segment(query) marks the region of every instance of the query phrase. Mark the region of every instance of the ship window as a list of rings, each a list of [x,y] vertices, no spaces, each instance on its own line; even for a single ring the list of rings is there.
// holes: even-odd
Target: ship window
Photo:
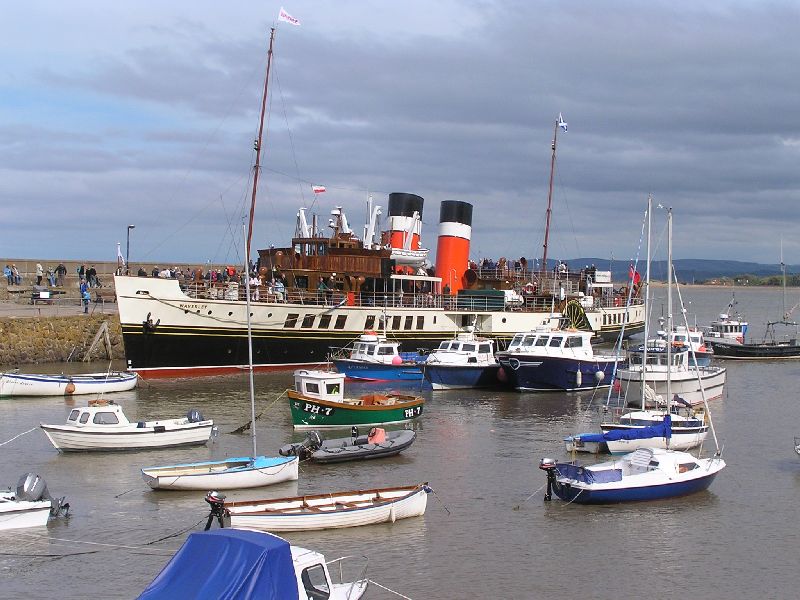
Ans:
[[[441,342],[438,349],[443,350],[444,350],[448,349],[449,343],[450,342],[444,341],[442,342]],[[77,411],[72,411],[75,412]]]
[[[332,395],[338,395],[340,392],[340,386],[338,382],[336,383],[326,383],[326,390],[327,394]]]
[[[464,344],[462,348],[463,351],[468,352],[473,352],[477,349],[476,348],[475,344]]]
[[[301,326],[303,328],[309,328],[313,327],[314,320],[315,316],[314,314],[305,314]]]
[[[684,473],[695,469],[699,466],[695,463],[684,463],[678,465],[678,472],[680,473]]]
[[[383,346],[379,348],[378,349],[377,355],[393,355],[394,351],[392,347],[390,346]]]
[[[73,409],[70,413],[68,420],[73,421],[77,420],[78,414],[81,412],[77,409]]]
[[[563,338],[559,336],[555,336],[550,339],[550,341],[548,345],[550,347],[560,347],[562,343]]]
[[[375,315],[369,315],[366,317],[364,329],[366,330],[370,330],[374,328],[375,322]]]
[[[80,423],[84,424],[88,422],[89,417],[89,413],[88,412],[84,412],[81,416],[80,419]]]
[[[583,346],[583,338],[580,336],[569,336],[566,341],[565,347],[574,348],[579,348]]]
[[[98,424],[118,424],[119,422],[117,415],[113,412],[99,412],[94,415],[93,423]]]
[[[306,382],[305,385],[305,393],[319,394],[319,385],[316,383],[310,382]]]
[[[479,347],[479,351],[480,353],[484,353],[491,354],[491,344],[486,343],[488,344],[480,344]]]
[[[401,326],[401,321],[402,317],[398,315],[394,316],[392,320],[392,324],[391,328],[394,330],[399,330]]]
[[[547,345],[548,337],[546,336],[542,336],[535,340],[534,346],[539,347],[543,347]]]
[[[338,315],[334,326],[335,329],[344,329],[346,323],[347,315]]]
[[[299,314],[295,313],[289,313],[286,318],[284,325],[285,328],[293,328],[296,326],[298,318],[299,318]]]
[[[320,320],[318,326],[319,329],[325,329],[329,328],[330,323],[331,319],[331,315],[329,314],[325,314],[320,316]]]
[[[418,317],[417,315],[416,326],[416,330],[420,330],[424,329],[424,316],[420,315]]]
[[[327,600],[330,596],[330,592],[325,572],[321,564],[318,564],[303,570],[301,578],[307,596],[312,600]]]
[[[413,323],[413,315],[409,315],[405,317],[404,329],[408,330],[412,329]]]

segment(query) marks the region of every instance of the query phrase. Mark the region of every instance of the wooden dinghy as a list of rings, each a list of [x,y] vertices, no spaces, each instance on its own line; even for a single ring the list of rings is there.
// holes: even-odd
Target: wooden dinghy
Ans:
[[[137,374],[130,372],[115,372],[80,374],[60,374],[56,375],[40,374],[28,374],[13,372],[0,374],[0,396],[59,396],[66,395],[99,394],[130,390],[136,387],[138,380]]]
[[[230,522],[230,527],[268,531],[300,531],[350,527],[395,521],[401,519],[423,515],[426,509],[427,495],[433,490],[425,483],[417,485],[365,490],[349,491],[315,495],[263,500],[224,502],[224,515]]]

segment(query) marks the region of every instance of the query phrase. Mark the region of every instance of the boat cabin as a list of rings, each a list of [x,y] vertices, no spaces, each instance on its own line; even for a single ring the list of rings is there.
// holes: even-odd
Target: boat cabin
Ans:
[[[301,369],[294,372],[295,387],[295,391],[305,396],[335,402],[342,402],[344,397],[344,388],[345,374],[336,372],[317,370],[311,370]]]
[[[390,342],[385,337],[377,335],[375,332],[366,332],[359,337],[358,341],[355,342],[349,356],[351,360],[385,364],[394,364],[404,361],[399,351],[399,342]]]
[[[697,351],[705,351],[703,332],[696,329],[691,329],[687,330],[685,326],[678,326],[673,328],[671,339],[674,344],[679,345],[687,346]]]
[[[299,598],[305,600],[328,599],[335,596],[331,595],[334,589],[329,571],[323,555],[314,551],[292,545],[291,552],[296,578]]]
[[[747,322],[738,319],[732,318],[726,313],[719,314],[719,319],[711,322],[707,336],[711,338],[733,340],[743,343],[748,326]]]
[[[443,363],[456,362],[476,363],[481,362],[494,361],[494,340],[478,338],[472,332],[458,334],[455,339],[442,341],[437,349],[429,355],[428,362],[433,363],[439,362]]]
[[[89,406],[72,409],[67,419],[67,424],[77,426],[75,427],[104,425],[113,426],[126,426],[131,424],[123,412],[121,406],[116,404],[111,401],[90,401]]]
[[[668,364],[672,364],[674,369],[683,370],[687,369],[689,364],[689,348],[686,346],[677,347],[673,346],[670,353],[670,360],[668,363],[667,356],[668,354],[666,346],[658,345],[653,345],[653,340],[647,347],[646,365],[645,370],[667,371]],[[628,351],[628,363],[630,367],[641,369],[644,362],[644,345]]]
[[[507,350],[510,353],[533,353],[543,355],[559,355],[567,353],[571,355],[578,353],[593,354],[591,343],[593,332],[574,330],[575,331],[545,329],[515,334]]]

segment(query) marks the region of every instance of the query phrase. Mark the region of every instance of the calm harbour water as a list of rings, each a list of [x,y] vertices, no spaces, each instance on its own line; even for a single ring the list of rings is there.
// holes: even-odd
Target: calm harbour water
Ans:
[[[236,498],[271,497],[429,481],[437,495],[430,495],[425,517],[354,529],[286,534],[290,542],[324,552],[328,560],[345,555],[369,556],[368,577],[411,598],[680,597],[713,598],[796,598],[800,581],[795,533],[800,485],[800,458],[793,452],[793,437],[800,434],[800,407],[797,396],[800,361],[754,363],[729,361],[725,396],[710,405],[728,466],[706,492],[669,501],[594,507],[542,501],[543,489],[526,501],[546,480],[537,467],[540,457],[566,458],[561,439],[567,434],[594,429],[605,394],[526,394],[492,391],[421,392],[428,399],[415,444],[400,457],[330,466],[302,465],[299,482],[228,494]],[[0,486],[14,485],[21,474],[32,470],[44,476],[53,495],[65,495],[72,506],[70,519],[53,521],[45,528],[0,533],[2,597],[75,598],[133,598],[153,579],[188,534],[153,542],[204,521],[207,514],[202,492],[154,492],[140,479],[141,466],[250,454],[250,437],[227,434],[250,417],[245,376],[143,383],[137,391],[113,395],[131,420],[179,416],[196,407],[219,424],[220,436],[207,447],[112,454],[57,454],[39,429],[1,447]],[[304,436],[293,432],[285,398],[273,402],[292,381],[291,372],[256,376],[257,411],[272,405],[258,424],[259,453],[275,454],[279,446]],[[0,400],[0,443],[42,422],[62,423],[72,403],[61,398]],[[737,289],[738,309],[748,317],[755,337],[781,312],[781,290]],[[724,310],[730,298],[730,289],[682,288],[691,323],[704,324]],[[62,364],[35,366],[41,372],[86,368]],[[397,598],[373,585],[367,598]],[[788,291],[789,307],[798,302],[798,289]],[[368,386],[350,386],[353,395]]]

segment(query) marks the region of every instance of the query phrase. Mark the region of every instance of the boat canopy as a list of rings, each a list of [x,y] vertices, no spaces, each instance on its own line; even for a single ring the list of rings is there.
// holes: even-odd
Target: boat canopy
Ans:
[[[592,470],[582,466],[569,463],[558,463],[556,466],[558,474],[562,477],[589,484],[596,483],[610,483],[622,480],[622,469],[612,468],[613,469]]]
[[[626,440],[631,440],[657,438],[671,438],[671,415],[665,414],[663,422],[655,425],[644,427],[638,427],[630,429],[614,429],[603,433],[595,434],[582,434],[579,436],[581,441],[585,443],[590,442],[600,442]]]
[[[299,598],[296,578],[289,542],[279,537],[261,532],[231,529],[221,529],[210,531],[192,533],[170,561],[139,597],[140,600],[187,598],[213,598],[220,599],[257,598],[265,600],[295,600]]]

